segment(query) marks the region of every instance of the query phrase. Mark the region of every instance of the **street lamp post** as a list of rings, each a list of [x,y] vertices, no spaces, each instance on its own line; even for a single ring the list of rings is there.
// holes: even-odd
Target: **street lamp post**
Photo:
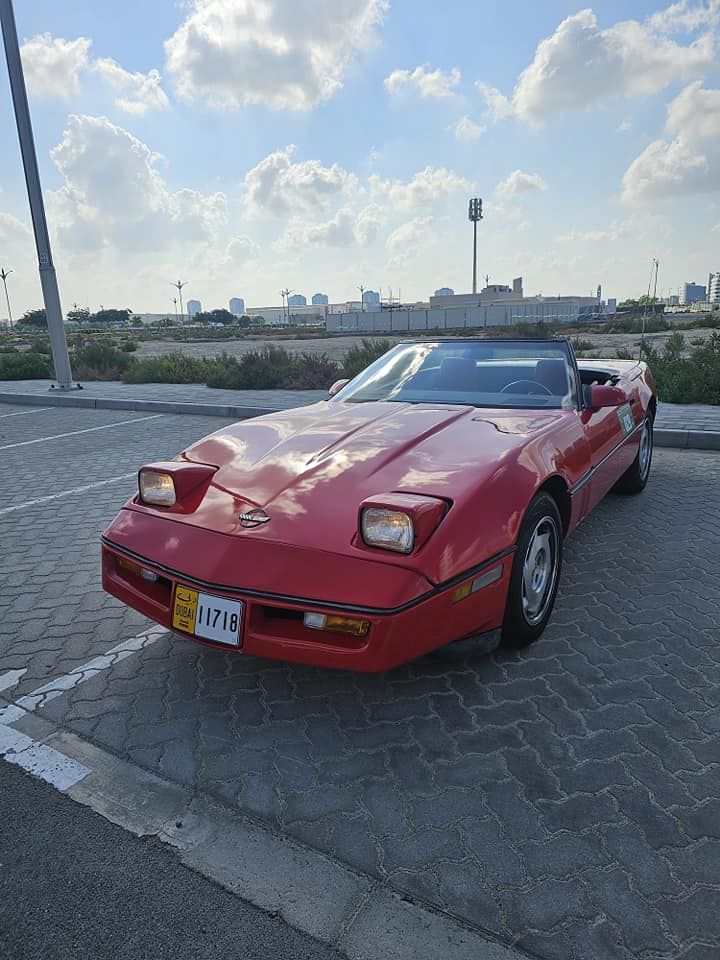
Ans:
[[[470,198],[469,203],[468,218],[473,224],[473,272],[472,293],[477,294],[477,222],[482,219],[482,199],[478,198]]]
[[[7,286],[7,277],[14,271],[12,270],[6,271],[4,267],[0,271],[0,278],[2,279],[4,287],[7,306],[8,314],[9,328],[12,329],[13,324],[9,296]]]
[[[366,288],[361,284],[357,287],[360,292],[361,296],[361,312],[364,312],[365,308],[364,303],[364,293]]]
[[[14,110],[26,182],[38,258],[39,271],[57,385],[60,390],[77,389],[73,382],[57,281],[52,255],[39,175],[31,122],[19,48],[12,0],[0,0],[0,18]]]
[[[176,327],[178,324],[178,298],[174,297],[173,296],[172,301],[174,305],[174,311],[175,315]]]

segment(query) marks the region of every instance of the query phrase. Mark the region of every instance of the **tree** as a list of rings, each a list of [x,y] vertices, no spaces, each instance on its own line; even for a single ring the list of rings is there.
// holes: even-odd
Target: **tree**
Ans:
[[[68,321],[78,323],[81,327],[83,323],[88,323],[91,315],[89,309],[86,307],[78,307],[77,304],[73,304],[73,308],[67,312],[66,317]]]
[[[215,309],[209,312],[205,311],[199,312],[193,318],[196,323],[207,324],[220,324],[227,325],[234,324],[237,319],[228,309]]]
[[[129,323],[129,319],[132,312],[129,308],[124,309],[102,309],[89,316],[93,324],[117,323]]]
[[[47,319],[45,309],[35,309],[31,310],[27,310],[19,320],[18,322],[25,325],[32,326],[43,329],[47,329]]]

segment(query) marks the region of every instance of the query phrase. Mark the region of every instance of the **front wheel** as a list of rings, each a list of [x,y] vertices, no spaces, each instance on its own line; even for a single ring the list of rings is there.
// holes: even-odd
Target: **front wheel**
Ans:
[[[651,467],[653,448],[653,423],[652,418],[649,414],[644,421],[640,436],[640,441],[637,455],[632,464],[620,478],[615,485],[615,491],[625,494],[636,494],[642,492],[647,484]]]
[[[539,493],[532,501],[522,522],[511,574],[501,637],[502,642],[506,647],[522,648],[536,641],[544,630],[550,618],[557,593],[561,571],[563,542],[562,523],[558,507],[553,497],[546,493]]]

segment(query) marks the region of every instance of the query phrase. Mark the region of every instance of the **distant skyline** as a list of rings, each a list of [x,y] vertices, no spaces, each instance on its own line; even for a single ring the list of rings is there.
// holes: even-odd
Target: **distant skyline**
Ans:
[[[471,285],[471,228],[467,220],[467,197],[482,196],[485,214],[478,233],[478,275],[503,284],[522,274],[526,293],[589,295],[601,283],[604,295],[620,299],[646,292],[653,256],[660,260],[659,292],[665,295],[720,268],[720,0],[681,0],[668,6],[647,0],[607,0],[586,8],[559,1],[508,0],[500,5],[451,0],[441,5],[420,0],[266,0],[260,5],[241,0],[128,0],[124,3],[37,0],[15,6],[63,307],[103,305],[172,313],[173,280],[188,280],[183,295],[213,308],[240,294],[248,306],[281,303],[280,289],[327,293],[331,302],[358,298],[358,288],[402,290],[404,301],[425,300],[440,286],[468,293]],[[8,282],[15,316],[42,302],[4,58],[0,71],[0,121],[6,147],[0,156],[0,266],[14,271]]]

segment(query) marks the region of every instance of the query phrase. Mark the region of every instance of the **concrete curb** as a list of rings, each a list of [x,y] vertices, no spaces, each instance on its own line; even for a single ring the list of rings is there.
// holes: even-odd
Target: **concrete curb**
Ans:
[[[0,392],[0,403],[35,406],[79,407],[93,409],[124,410],[199,416],[210,416],[241,420],[277,412],[282,409],[241,405],[140,399],[109,398],[85,396],[80,393],[49,393],[43,395]],[[703,450],[720,450],[720,431],[664,428],[660,427],[654,430],[654,442],[657,447]]]
[[[184,864],[268,913],[280,915],[288,924],[335,948],[351,960],[434,960],[449,955],[455,960],[528,960],[528,953],[501,943],[494,935],[406,895],[388,884],[353,869],[320,852],[269,829],[266,825],[216,801],[196,796],[191,790],[156,776],[33,714],[18,719],[18,725],[39,743],[76,763],[86,774],[64,793],[137,836],[153,836],[173,847]]]

